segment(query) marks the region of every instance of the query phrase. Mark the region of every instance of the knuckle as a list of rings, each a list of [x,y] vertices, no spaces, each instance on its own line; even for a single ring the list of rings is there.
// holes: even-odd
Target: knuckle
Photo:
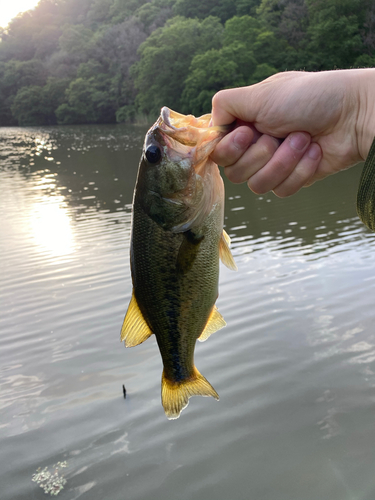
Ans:
[[[299,188],[295,189],[291,189],[290,187],[280,186],[273,189],[273,193],[278,197],[280,198],[284,198],[288,197],[292,195],[299,190]]]
[[[261,179],[259,181],[259,176],[250,177],[247,182],[247,184],[250,190],[259,195],[267,193],[270,189],[265,189]]]
[[[271,156],[276,152],[280,145],[279,141],[275,138],[271,136],[264,135],[263,137],[262,144],[263,149],[265,154],[271,155]]]
[[[253,161],[257,163],[261,163],[265,164],[271,159],[275,152],[277,148],[276,144],[273,141],[259,140],[255,145],[250,148],[251,149]]]
[[[212,107],[219,107],[221,102],[223,101],[224,97],[225,90],[219,90],[212,98]]]
[[[225,167],[224,172],[226,176],[231,182],[235,184],[239,184],[243,183],[246,179],[244,179],[242,174],[242,170],[231,166],[229,167]]]

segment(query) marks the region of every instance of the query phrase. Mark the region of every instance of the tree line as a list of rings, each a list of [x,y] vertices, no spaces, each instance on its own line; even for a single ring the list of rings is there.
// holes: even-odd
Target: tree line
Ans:
[[[130,122],[144,117],[152,120],[157,115],[163,105],[184,113],[202,114],[210,111],[212,96],[220,89],[256,83],[279,71],[292,70],[314,71],[375,66],[375,3],[371,0],[41,0],[36,8],[14,18],[6,28],[0,31],[0,125],[32,125]]]

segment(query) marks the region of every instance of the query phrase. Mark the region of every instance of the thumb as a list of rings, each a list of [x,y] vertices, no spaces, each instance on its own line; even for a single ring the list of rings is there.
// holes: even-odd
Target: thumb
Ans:
[[[237,119],[250,123],[255,123],[261,106],[261,99],[256,98],[256,85],[252,86],[222,90],[215,94],[212,101],[212,122],[214,126],[230,124]]]

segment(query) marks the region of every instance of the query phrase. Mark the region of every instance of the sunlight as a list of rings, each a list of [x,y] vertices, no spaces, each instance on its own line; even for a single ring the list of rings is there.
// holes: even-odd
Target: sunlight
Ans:
[[[41,200],[34,204],[31,215],[30,220],[34,240],[38,246],[42,250],[46,251],[54,257],[59,257],[68,255],[73,252],[75,247],[74,236],[72,229],[67,207],[66,207],[62,196],[44,196]]]
[[[5,0],[2,4],[0,11],[0,27],[5,28],[13,18],[17,16],[18,13],[26,11],[33,8],[38,4],[39,0],[14,0],[11,2],[7,2]]]

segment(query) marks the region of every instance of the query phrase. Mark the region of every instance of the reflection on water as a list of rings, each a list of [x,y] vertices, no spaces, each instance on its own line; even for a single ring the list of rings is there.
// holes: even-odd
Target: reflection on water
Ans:
[[[145,128],[107,125],[86,127],[4,128],[0,130],[0,264],[2,285],[0,291],[0,479],[2,500],[45,497],[43,492],[31,479],[36,470],[67,460],[66,484],[60,498],[118,499],[241,500],[252,498],[269,500],[374,499],[375,334],[374,330],[375,240],[355,215],[355,197],[361,168],[346,171],[282,201],[270,194],[256,197],[243,186],[226,183],[226,231],[231,235],[238,274],[221,268],[219,307],[229,326],[196,347],[196,365],[220,393],[220,402],[198,397],[178,421],[166,421],[160,402],[161,359],[153,337],[137,348],[125,350],[119,341],[119,332],[131,293],[129,246],[132,194]],[[122,384],[126,385],[127,399],[123,399]]]
[[[69,216],[69,212],[63,196],[43,196],[40,200],[33,205],[30,212],[29,217],[31,228],[35,242],[42,252],[46,251],[54,258],[71,254],[75,247],[74,236]]]

